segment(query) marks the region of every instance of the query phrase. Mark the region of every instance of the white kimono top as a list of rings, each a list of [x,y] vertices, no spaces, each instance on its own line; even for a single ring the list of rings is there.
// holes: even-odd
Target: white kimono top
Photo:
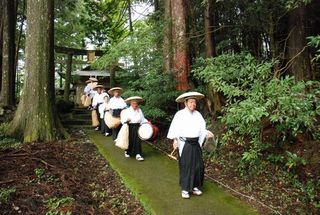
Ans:
[[[123,109],[127,107],[127,105],[123,99],[122,97],[112,97],[109,102],[108,104],[108,108],[111,109]]]
[[[93,98],[96,93],[97,92],[93,90],[93,87],[98,84],[94,83],[88,83],[84,89],[84,93],[91,98]]]
[[[93,98],[92,105],[94,108],[100,103],[100,104],[103,103],[104,103],[104,98],[105,96],[109,97],[110,96],[106,93],[96,93]]]
[[[100,105],[99,105],[98,109],[100,116],[101,119],[104,119],[105,111],[108,110],[107,107],[108,103],[104,101],[104,103],[103,103]]]
[[[130,123],[140,123],[140,124],[148,122],[145,118],[141,109],[139,108],[135,110],[130,106],[130,107],[122,111],[121,116],[121,123],[123,124],[130,120],[129,124]]]
[[[179,153],[181,155],[185,143],[184,141],[180,139],[180,137],[185,138],[199,138],[198,142],[201,148],[208,133],[206,129],[206,123],[204,119],[201,114],[197,111],[190,112],[187,108],[184,108],[176,113],[171,123],[167,136],[167,138],[172,139],[177,139],[178,143]]]

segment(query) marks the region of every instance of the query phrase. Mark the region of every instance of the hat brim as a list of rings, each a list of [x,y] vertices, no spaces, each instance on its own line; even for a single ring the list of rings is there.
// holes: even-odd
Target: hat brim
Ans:
[[[187,99],[191,99],[192,98],[198,100],[200,100],[204,98],[205,96],[203,94],[196,92],[186,92],[188,93],[183,93],[183,94],[177,97],[175,101],[178,103],[182,103],[186,101]]]
[[[97,86],[93,87],[93,91],[94,90],[98,88],[102,88],[102,89],[106,88],[102,85],[95,85]]]
[[[114,92],[114,91],[118,90],[121,94],[122,93],[123,89],[119,87],[116,87],[109,89],[108,92],[111,96]]]
[[[90,77],[88,81],[98,82],[98,79],[96,78]]]
[[[133,96],[128,98],[124,101],[127,103],[131,103],[129,102],[135,101],[139,103],[143,102],[145,100],[141,97],[137,96]]]

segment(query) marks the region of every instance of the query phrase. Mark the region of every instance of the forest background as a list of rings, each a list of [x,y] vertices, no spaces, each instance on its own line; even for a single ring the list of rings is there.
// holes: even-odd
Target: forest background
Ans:
[[[104,55],[91,65],[96,68],[115,72],[115,84],[122,86],[127,90],[123,96],[139,95],[147,99],[143,107],[145,115],[159,125],[164,134],[177,107],[174,100],[179,93],[193,89],[206,94],[206,101],[200,104],[199,108],[206,116],[209,128],[215,131],[217,150],[208,151],[206,155],[211,164],[221,172],[233,169],[234,177],[239,177],[247,186],[243,188],[243,192],[251,192],[262,179],[275,184],[278,190],[286,190],[293,196],[287,201],[270,203],[278,210],[285,211],[296,203],[300,206],[292,209],[296,213],[308,212],[315,215],[320,209],[320,200],[319,113],[319,85],[320,31],[318,27],[320,23],[320,0],[266,0],[254,1],[240,0],[220,1],[206,0],[201,1],[171,0],[56,0],[45,5],[52,17],[52,30],[41,32],[48,35],[48,43],[52,43],[48,49],[53,51],[55,47],[85,48],[89,45],[104,51]],[[27,110],[32,110],[26,101],[32,98],[20,93],[30,91],[35,84],[25,84],[28,80],[24,74],[38,74],[36,69],[24,68],[25,56],[33,57],[30,50],[44,48],[34,46],[28,49],[26,28],[27,16],[30,20],[44,12],[32,6],[32,0],[1,0],[0,8],[2,12],[0,18],[0,102],[2,107],[14,107],[20,101],[13,123],[2,125],[4,132],[26,141],[55,139],[66,135],[56,115],[56,108],[49,101],[44,110],[53,114],[46,118],[39,118],[39,128],[29,132],[28,119],[39,113],[36,109],[29,117],[20,116]],[[67,69],[66,62],[69,56],[56,53],[54,57],[55,65],[50,65],[53,61],[53,55],[48,55],[48,69],[51,73],[48,80],[42,78],[48,74],[40,74],[34,81],[43,80],[54,93],[54,87],[62,87],[64,83],[54,76],[53,71],[65,72],[78,69],[79,64]],[[49,92],[48,99],[67,105],[70,97],[56,97]],[[132,14],[138,14],[145,11],[133,11],[141,4],[148,12],[145,17],[134,20]],[[118,63],[125,65],[123,69],[116,70]],[[271,196],[259,196],[263,199],[271,199]],[[46,96],[39,94],[39,102]],[[73,61],[82,60],[82,57],[75,57]],[[42,130],[44,124],[49,126]]]

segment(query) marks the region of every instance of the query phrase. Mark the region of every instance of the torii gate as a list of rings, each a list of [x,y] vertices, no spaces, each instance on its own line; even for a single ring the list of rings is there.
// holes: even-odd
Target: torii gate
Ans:
[[[89,64],[93,62],[95,56],[101,56],[105,54],[105,51],[101,50],[92,50],[80,49],[64,47],[59,46],[55,46],[54,48],[56,53],[66,54],[68,56],[67,59],[67,66],[65,79],[64,92],[64,100],[69,100],[70,90],[71,75],[72,69],[73,56],[76,55],[87,55],[88,57],[87,63]],[[115,71],[111,68],[110,75],[110,84],[111,88],[114,84],[114,81]]]

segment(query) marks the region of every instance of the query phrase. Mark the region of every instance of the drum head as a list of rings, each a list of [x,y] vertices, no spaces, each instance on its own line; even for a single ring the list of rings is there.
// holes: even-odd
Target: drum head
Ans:
[[[138,130],[138,134],[140,138],[140,139],[145,140],[147,140],[151,138],[153,134],[153,130],[152,125],[148,124],[150,123],[144,123],[146,124],[142,124],[139,128]]]

